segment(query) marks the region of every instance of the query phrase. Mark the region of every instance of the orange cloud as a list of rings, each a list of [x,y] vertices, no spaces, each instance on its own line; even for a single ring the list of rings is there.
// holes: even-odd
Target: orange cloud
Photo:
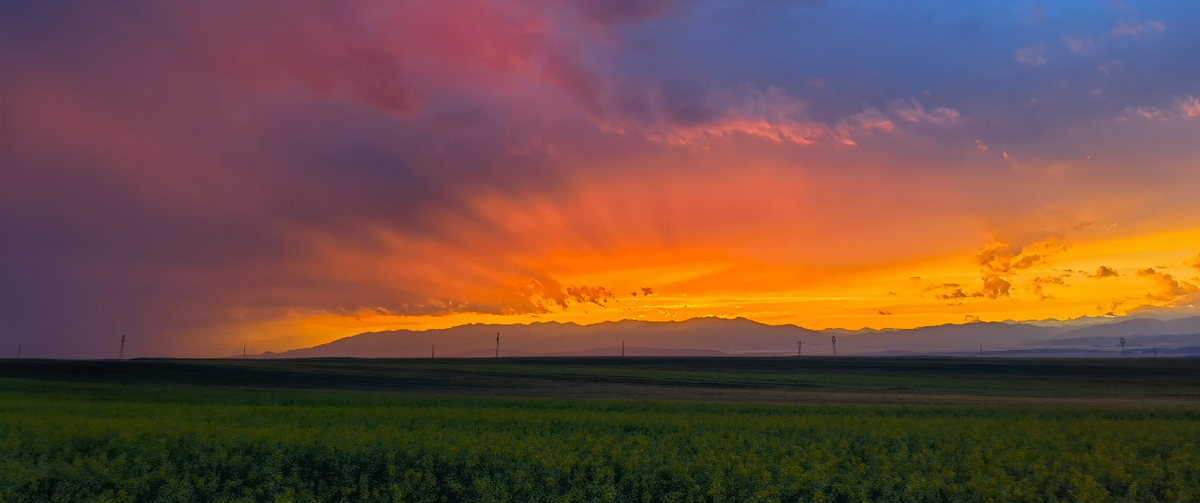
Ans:
[[[1051,239],[1024,246],[1019,246],[997,241],[990,244],[983,251],[976,255],[976,261],[980,265],[983,284],[981,291],[982,296],[991,299],[996,299],[1009,296],[1012,287],[1011,278],[1019,272],[1044,263],[1052,255],[1066,250],[1066,245],[1058,239]],[[1035,292],[1041,297],[1041,285],[1050,282],[1045,278],[1035,278],[1034,283]]]
[[[1012,284],[1007,280],[995,275],[983,277],[983,284],[981,292],[982,296],[992,299],[997,299],[1001,297],[1008,297]]]
[[[1053,285],[1068,286],[1063,276],[1055,276],[1053,277],[1035,277],[1032,281],[1032,290],[1039,300],[1044,301],[1049,299],[1053,299],[1053,297],[1045,293],[1044,288],[1049,285]]]
[[[981,292],[966,293],[960,285],[955,283],[946,283],[939,285],[934,285],[926,288],[929,291],[939,291],[943,292],[934,295],[935,298],[941,300],[955,300],[981,297],[985,295]]]
[[[574,286],[566,288],[566,295],[572,300],[583,305],[589,303],[602,306],[610,300],[615,298],[613,292],[603,287]]]
[[[1158,289],[1147,294],[1147,298],[1164,303],[1169,306],[1189,305],[1194,303],[1200,295],[1200,287],[1177,279],[1173,275],[1156,271],[1153,267],[1137,270],[1137,275],[1153,279]]]

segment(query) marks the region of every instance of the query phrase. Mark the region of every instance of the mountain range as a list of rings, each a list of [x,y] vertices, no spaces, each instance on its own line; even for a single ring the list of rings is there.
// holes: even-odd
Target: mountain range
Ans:
[[[992,355],[1051,356],[1120,355],[1120,338],[1126,338],[1126,348],[1132,351],[1153,347],[1182,354],[1200,353],[1200,316],[1172,319],[1134,318],[1094,318],[1092,324],[1027,322],[977,322],[902,329],[848,331],[840,329],[812,330],[794,325],[769,325],[743,318],[695,318],[684,321],[657,322],[628,320],[585,325],[552,322],[523,325],[472,324],[437,330],[401,330],[363,333],[308,348],[257,355],[263,358],[340,357],[384,358],[457,357],[518,356],[620,356],[708,356],[731,355],[833,355],[854,355],[973,355],[983,350]]]

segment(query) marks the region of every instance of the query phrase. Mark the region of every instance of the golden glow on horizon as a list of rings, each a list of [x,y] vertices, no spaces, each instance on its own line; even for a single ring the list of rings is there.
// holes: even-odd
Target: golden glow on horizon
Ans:
[[[539,314],[494,315],[473,313],[458,313],[441,316],[402,316],[366,310],[350,315],[327,313],[295,313],[283,320],[242,329],[242,334],[254,338],[254,346],[274,350],[309,346],[368,331],[437,329],[472,323],[517,324],[554,321],[586,324],[627,319],[655,321],[680,320],[704,316],[743,317],[770,324],[795,324],[813,329],[836,328],[909,328],[979,319],[983,321],[1058,319],[1128,313],[1144,307],[1184,307],[1188,299],[1151,298],[1160,287],[1152,277],[1137,274],[1149,266],[1189,284],[1200,284],[1199,271],[1192,266],[1200,246],[1200,230],[1193,229],[1074,241],[1039,264],[1011,275],[1011,294],[997,298],[971,297],[949,300],[935,298],[943,284],[955,284],[971,294],[979,289],[981,272],[975,253],[929,258],[911,262],[837,271],[823,276],[813,272],[808,283],[792,286],[798,271],[753,261],[740,262],[731,258],[657,250],[638,250],[636,261],[619,253],[604,256],[562,255],[545,260],[559,273],[568,270],[579,272],[558,276],[563,284],[612,284],[615,298],[602,305],[578,303]],[[757,277],[749,291],[743,281],[725,282],[729,269]],[[1118,271],[1116,277],[1094,277],[1101,265]],[[1035,293],[1035,278],[1061,278],[1042,285],[1041,297]],[[650,296],[642,294],[642,287],[654,288]]]

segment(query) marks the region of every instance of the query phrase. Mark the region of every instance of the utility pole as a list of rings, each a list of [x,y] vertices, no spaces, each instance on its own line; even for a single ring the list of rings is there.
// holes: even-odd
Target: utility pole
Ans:
[[[1121,351],[1121,355],[1125,357],[1125,344],[1126,342],[1124,337],[1120,338]]]
[[[121,360],[123,359],[123,351],[126,340],[126,336],[124,333],[121,338],[120,348],[119,352],[119,356],[118,359]]]
[[[431,359],[435,359],[435,344],[431,344]]]
[[[243,353],[243,359],[246,359],[247,355],[247,348],[244,344]]]
[[[496,338],[496,342],[495,357],[498,358],[499,356],[500,339],[500,335],[501,334],[497,333]]]
[[[802,349],[802,341],[797,340],[798,348],[798,357],[802,357],[803,356]]]
[[[836,335],[832,335],[834,336],[831,336],[832,346],[832,355],[836,357],[837,356],[836,349]]]
[[[624,357],[625,355],[625,341],[622,341],[621,352],[621,356]]]

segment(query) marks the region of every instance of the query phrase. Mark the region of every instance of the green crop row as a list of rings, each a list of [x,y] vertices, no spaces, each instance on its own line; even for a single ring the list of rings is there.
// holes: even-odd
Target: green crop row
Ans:
[[[0,502],[289,502],[642,501],[646,502],[863,501],[1027,502],[1038,501],[1200,501],[1200,421],[1189,411],[1107,411],[1028,409],[857,407],[769,407],[474,398],[415,398],[373,395],[334,395],[105,386],[81,387],[40,385],[34,393],[10,382],[0,389]]]

